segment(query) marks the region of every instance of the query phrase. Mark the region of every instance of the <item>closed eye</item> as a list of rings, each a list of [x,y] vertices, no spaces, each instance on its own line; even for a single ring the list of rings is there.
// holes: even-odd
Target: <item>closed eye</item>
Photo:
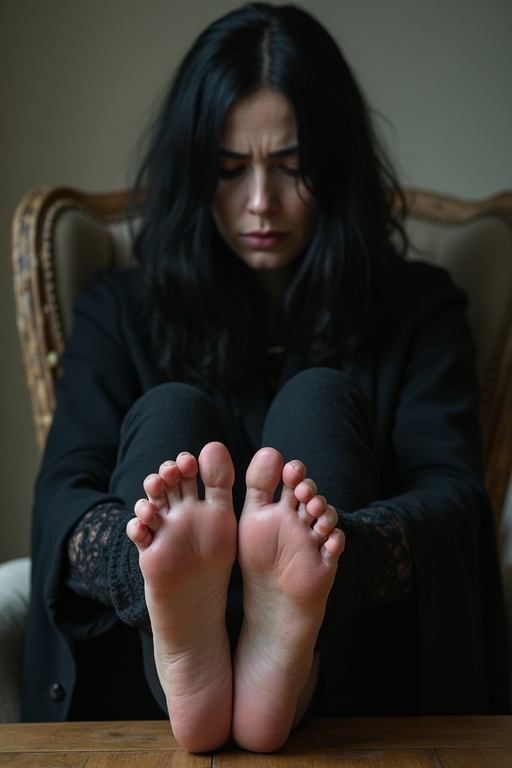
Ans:
[[[301,170],[299,167],[285,166],[280,166],[280,169],[282,173],[293,178],[299,178],[301,175]]]
[[[236,178],[242,174],[245,170],[245,166],[238,166],[233,168],[225,168],[221,167],[219,170],[219,177],[223,179],[232,179]]]

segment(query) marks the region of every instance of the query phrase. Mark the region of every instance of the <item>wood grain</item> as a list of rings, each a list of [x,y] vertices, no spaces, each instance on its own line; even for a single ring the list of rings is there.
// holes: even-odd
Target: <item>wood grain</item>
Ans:
[[[169,723],[162,721],[113,722],[83,722],[6,724],[0,726],[0,752],[10,751],[14,752],[69,751],[126,751],[150,749],[182,750],[173,735]]]
[[[296,742],[302,747],[335,746],[347,749],[362,748],[415,748],[453,746],[506,746],[512,748],[512,717],[455,717],[358,718],[323,719],[313,720],[305,729],[295,731],[290,737],[288,744],[293,747]]]
[[[512,764],[512,750],[509,748],[477,748],[455,749],[436,749],[439,760],[439,765],[443,768],[511,768]]]
[[[228,746],[211,755],[197,755],[189,753],[176,742],[168,723],[161,721],[78,723],[0,724],[0,768],[237,768],[326,768],[333,766],[340,768],[469,768],[510,768],[512,764],[512,717],[425,717],[421,718],[327,719],[314,721],[293,733],[285,746],[273,755],[262,755],[245,752],[233,746]]]
[[[245,754],[242,758],[240,752],[236,752],[214,755],[213,768],[274,768],[285,768],[289,766],[295,768],[329,768],[333,766],[341,768],[440,768],[440,764],[433,750],[426,749],[420,750],[405,750],[399,749],[377,750],[373,749],[355,750],[347,750],[330,747],[303,749],[289,749],[270,755]]]

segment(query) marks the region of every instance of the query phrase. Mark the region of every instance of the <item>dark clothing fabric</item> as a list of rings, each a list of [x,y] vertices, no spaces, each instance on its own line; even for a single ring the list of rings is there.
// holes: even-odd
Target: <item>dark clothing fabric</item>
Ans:
[[[151,389],[137,400],[123,421],[117,465],[111,480],[111,490],[132,504],[139,497],[141,468],[158,467],[163,455],[177,456],[182,446],[201,446],[221,438],[244,470],[260,443],[279,447],[283,456],[315,455],[324,493],[341,513],[339,524],[348,535],[350,543],[343,556],[342,566],[330,598],[317,646],[329,669],[329,680],[333,681],[332,666],[338,673],[337,692],[318,698],[317,707],[328,706],[330,715],[342,714],[340,688],[346,693],[338,657],[330,652],[336,632],[336,648],[347,647],[347,624],[355,630],[354,615],[375,606],[409,596],[412,588],[410,555],[403,531],[391,513],[369,509],[355,516],[350,510],[360,510],[375,496],[378,466],[373,452],[374,436],[366,403],[348,376],[332,369],[313,368],[297,374],[281,388],[258,431],[258,442],[247,450],[241,434],[237,446],[228,440],[228,432],[237,432],[235,423],[226,430],[213,403],[203,392],[183,383],[167,383]],[[124,534],[124,512],[114,505],[106,504],[89,511],[75,529],[70,540],[70,569],[67,583],[76,592],[114,607],[118,617],[129,626],[150,629],[150,620],[145,601],[142,575],[138,567],[136,550]],[[232,648],[236,647],[243,619],[243,587],[240,570],[237,564],[233,570],[228,593],[226,622]],[[418,659],[416,618],[400,627],[395,612],[393,630],[400,628],[393,646],[410,647],[407,679],[415,679]],[[165,700],[154,670],[152,642],[142,633],[146,669],[154,696],[165,712]],[[234,509],[238,518],[243,506],[245,491],[244,472],[240,472],[234,491]],[[416,697],[400,701],[400,713],[415,711]],[[357,638],[351,630],[350,643],[364,644],[369,633]],[[326,472],[329,468],[328,457],[336,457],[331,479]],[[372,679],[372,687],[379,689],[381,674]],[[202,497],[204,490],[199,480],[199,492]]]
[[[341,621],[337,585],[343,582],[343,555],[327,613],[334,628],[323,635],[323,656],[348,672],[343,678],[348,697],[340,711],[350,714],[387,714],[404,712],[413,700],[418,714],[508,713],[505,624],[492,514],[480,478],[474,351],[464,317],[465,301],[442,270],[417,263],[406,263],[397,268],[387,320],[381,334],[342,366],[366,402],[375,433],[376,489],[364,507],[346,513],[347,555],[353,541],[363,562],[365,516],[382,509],[399,520],[407,533],[414,570],[414,597],[363,610],[354,596],[353,618],[342,645],[335,638]],[[112,689],[93,668],[100,647],[116,647],[122,660],[124,648],[130,647],[133,660],[134,630],[121,625],[113,608],[77,594],[68,587],[68,538],[87,511],[109,503],[128,511],[135,500],[118,496],[114,480],[121,432],[126,415],[141,396],[166,381],[153,359],[139,306],[137,270],[99,277],[79,301],[74,327],[63,362],[65,373],[57,388],[57,407],[36,489],[33,532],[33,590],[27,632],[24,677],[23,716],[24,720],[60,720],[73,716],[78,693],[88,688],[92,711],[95,697],[104,696],[106,717],[115,717],[117,699],[129,695],[129,681],[123,680],[124,690]],[[228,446],[243,435],[251,446],[268,410],[265,382],[257,381],[229,392],[209,391],[223,425],[235,424],[236,435],[226,435]],[[338,476],[342,492],[346,485],[338,471],[344,464],[340,456],[299,455],[321,488]],[[282,367],[278,391],[305,367],[298,349],[290,350]],[[282,434],[283,443],[276,446],[289,460],[287,439],[295,447],[293,436]],[[327,684],[322,713],[328,713],[332,690]],[[157,467],[140,467],[140,480]],[[377,691],[372,682],[383,662]],[[154,716],[149,695],[146,716]],[[196,452],[202,446],[179,447]],[[125,679],[133,664],[121,671]]]

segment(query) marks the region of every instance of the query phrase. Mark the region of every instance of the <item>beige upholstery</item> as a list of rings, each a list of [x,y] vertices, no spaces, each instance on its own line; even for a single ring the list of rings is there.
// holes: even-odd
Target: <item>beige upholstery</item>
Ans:
[[[129,231],[124,214],[128,199],[127,193],[89,196],[67,188],[35,188],[24,197],[16,210],[13,223],[13,265],[17,320],[33,410],[38,447],[43,448],[55,405],[53,389],[55,379],[59,374],[59,362],[70,327],[74,300],[78,294],[99,270],[119,268],[132,261]]]
[[[30,562],[29,558],[21,558],[0,564],[0,722],[18,722],[20,717],[20,693],[22,654],[25,626],[25,617],[28,605],[29,596]]]
[[[504,320],[504,310],[511,300],[512,276],[512,208],[508,224],[499,216],[471,219],[456,226],[451,223],[432,222],[427,225],[424,219],[410,217],[406,228],[416,251],[410,252],[411,258],[424,258],[442,266],[448,266],[455,280],[471,298],[469,317],[475,336],[479,353],[478,364],[480,382],[484,384],[500,329]]]
[[[497,528],[501,529],[504,505],[512,466],[512,192],[479,202],[463,201],[423,192],[407,190],[408,212],[406,227],[411,239],[410,258],[420,258],[443,266],[450,271],[455,281],[467,294],[469,301],[468,315],[478,349],[478,370],[481,389],[481,420],[484,448],[485,480],[493,506]]]
[[[28,193],[16,211],[13,227],[13,263],[18,325],[31,397],[38,444],[43,448],[54,407],[54,383],[60,369],[59,362],[70,326],[74,298],[98,270],[118,268],[131,262],[129,228],[122,217],[128,198],[126,193],[107,195],[88,195],[67,188],[39,188]],[[406,226],[413,244],[409,257],[424,259],[446,266],[469,297],[469,315],[479,350],[478,369],[482,390],[481,416],[485,455],[485,479],[499,527],[510,473],[512,452],[512,192],[485,201],[469,202],[408,189],[406,193],[409,209]]]

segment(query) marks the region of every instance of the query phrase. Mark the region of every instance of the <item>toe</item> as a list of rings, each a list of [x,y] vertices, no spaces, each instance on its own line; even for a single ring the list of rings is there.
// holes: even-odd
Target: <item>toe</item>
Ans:
[[[283,484],[281,494],[281,501],[294,510],[303,506],[300,502],[311,499],[312,494],[316,492],[316,487],[312,481],[308,480],[304,480],[306,472],[306,468],[304,464],[297,460],[285,464],[282,472]],[[297,494],[298,488],[302,490]]]
[[[343,552],[345,547],[345,535],[340,529],[334,528],[327,537],[320,550],[324,561],[330,564],[336,564],[339,558]]]
[[[162,463],[159,469],[158,473],[167,487],[168,496],[171,489],[176,488],[176,489],[179,496],[179,483],[181,479],[181,473],[176,462],[171,460],[169,460]]]
[[[317,493],[317,487],[313,480],[306,478],[297,484],[294,489],[294,493],[297,499],[302,503],[307,504],[310,500],[314,498]]]
[[[336,526],[338,522],[338,515],[335,509],[331,505],[327,505],[324,512],[317,517],[313,527],[315,531],[324,536],[327,536]]]
[[[235,475],[233,463],[228,450],[222,443],[213,442],[206,445],[202,450],[199,456],[199,473],[205,488],[205,500],[212,504],[225,507],[228,511],[232,511],[232,491]]]
[[[197,460],[191,453],[184,451],[177,456],[176,463],[181,475],[181,479],[185,478],[190,479],[195,478],[197,474],[198,468]]]
[[[132,542],[137,545],[138,549],[142,551],[148,547],[152,541],[153,535],[149,528],[137,518],[133,518],[127,522],[126,533]]]
[[[318,494],[313,496],[306,502],[302,501],[299,505],[298,512],[301,519],[311,527],[316,526],[318,519],[322,517],[326,511],[327,503],[326,498]],[[326,530],[330,530],[331,526]]]
[[[182,498],[188,498],[192,500],[197,500],[198,496],[197,485],[197,480],[198,464],[196,458],[191,454],[187,452],[182,452],[177,456],[176,463],[181,474],[179,486]]]
[[[300,460],[294,460],[287,463],[282,470],[283,483],[288,487],[296,490],[298,486],[304,482],[311,488],[314,488],[313,493],[316,493],[316,487],[312,480],[305,480],[306,472],[306,467]],[[303,489],[307,494],[307,489]],[[301,501],[306,499],[300,499]]]
[[[168,500],[165,492],[166,486],[165,482],[159,474],[153,473],[146,477],[144,481],[143,486],[149,500],[155,507],[158,511],[162,510],[168,506]]]
[[[270,447],[266,447],[259,450],[252,459],[246,474],[246,483],[247,487],[246,502],[243,510],[257,508],[264,506],[273,502],[275,492],[281,480],[283,468],[283,460],[279,452]]]
[[[139,521],[147,526],[157,520],[158,520],[156,508],[153,503],[146,499],[139,499],[134,506],[134,511]]]

